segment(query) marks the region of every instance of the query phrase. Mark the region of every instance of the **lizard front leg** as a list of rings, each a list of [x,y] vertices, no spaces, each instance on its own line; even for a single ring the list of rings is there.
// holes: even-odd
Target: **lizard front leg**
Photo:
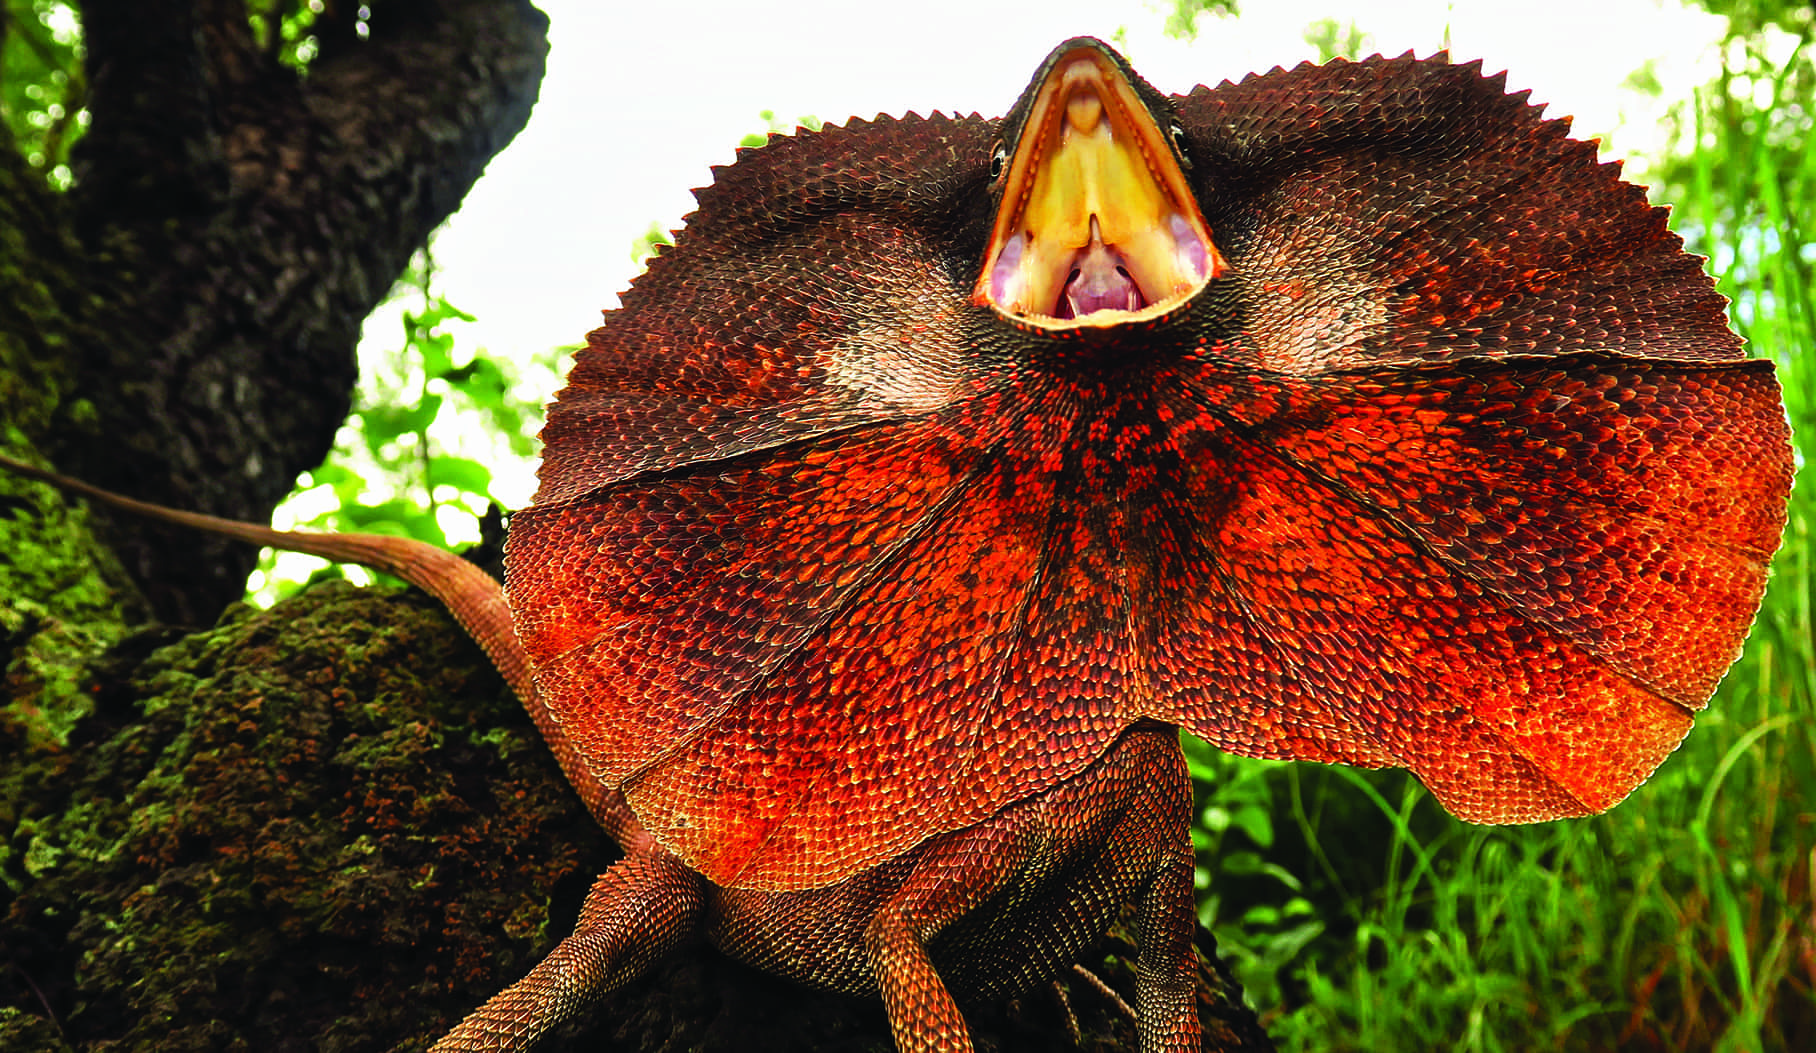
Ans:
[[[864,932],[864,947],[901,1053],[947,1053],[972,1050],[962,1015],[931,960],[930,943],[968,991],[988,990],[1005,978],[1004,990],[1048,975],[1099,935],[1127,896],[1140,890],[1141,949],[1137,964],[1138,1026],[1142,1053],[1196,1053],[1202,1041],[1196,1008],[1189,781],[1174,729],[1145,725],[1135,730],[1086,774],[975,827],[934,840],[898,889],[878,907]]]
[[[972,1053],[972,1034],[928,953],[928,940],[1019,883],[1024,891],[1040,883],[1033,875],[1053,863],[1050,840],[1042,828],[1041,801],[932,841],[905,881],[881,904],[864,930],[864,946],[899,1053]]]
[[[1136,997],[1140,1047],[1143,1053],[1198,1053],[1203,1043],[1196,1003],[1194,860],[1190,837],[1191,788],[1182,753],[1175,747],[1150,765],[1151,790],[1142,798],[1151,816],[1133,823],[1129,836],[1146,841],[1152,851],[1153,867],[1140,902],[1140,944],[1136,967]]]
[[[482,1053],[528,1049],[540,1036],[638,975],[698,932],[703,900],[703,879],[666,851],[654,848],[632,853],[602,874],[587,895],[576,930],[517,983],[484,1003],[432,1048],[432,1053]]]
[[[875,916],[865,935],[866,949],[879,986],[899,1053],[972,1053],[973,1048],[963,1016],[933,966],[914,920],[899,908],[891,906]]]
[[[973,1047],[965,1020],[928,954],[927,941],[939,931],[984,904],[1022,873],[1041,838],[1039,830],[1014,811],[996,820],[934,841],[902,886],[879,907],[863,933],[864,948],[886,1009],[898,1053],[971,1053]]]

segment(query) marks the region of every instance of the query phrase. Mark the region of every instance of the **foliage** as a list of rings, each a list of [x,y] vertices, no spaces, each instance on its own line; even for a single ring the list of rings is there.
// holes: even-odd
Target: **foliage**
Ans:
[[[74,6],[59,0],[8,0],[0,15],[5,20],[0,49],[0,126],[10,133],[22,157],[52,186],[65,190],[70,183],[69,150],[89,120],[85,104],[87,90],[80,29]]]
[[[1197,21],[1200,16],[1207,13],[1217,17],[1236,17],[1239,13],[1237,0],[1172,0],[1171,8],[1167,13],[1162,31],[1169,37],[1182,40],[1195,40],[1197,36]]]
[[[652,222],[647,232],[633,240],[631,251],[631,259],[640,266],[658,254],[663,248],[674,245],[674,237],[672,232],[664,228],[661,224]]]
[[[1204,912],[1283,1049],[1355,1050],[1781,1050],[1816,1048],[1816,934],[1812,863],[1816,858],[1816,585],[1816,482],[1802,473],[1767,600],[1744,653],[1681,750],[1625,804],[1596,819],[1514,828],[1472,828],[1444,818],[1404,776],[1193,755],[1201,786]],[[1816,146],[1809,138],[1815,90],[1808,5],[1709,2],[1734,16],[1717,80],[1680,108],[1675,153],[1655,167],[1690,250],[1707,255],[1753,354],[1776,360],[1801,465],[1808,463],[1816,437],[1816,382],[1810,356],[1816,325],[1811,269],[1816,253],[1800,226],[1816,206]]]
[[[298,487],[273,516],[278,525],[314,530],[384,533],[416,538],[441,547],[480,540],[480,520],[503,503],[495,493],[495,466],[532,458],[540,393],[554,389],[559,348],[519,366],[457,346],[453,328],[473,319],[434,290],[432,256],[421,254],[394,296],[416,301],[401,312],[402,347],[380,350],[369,340],[362,342],[362,378],[353,409],[324,465],[299,477]],[[267,552],[248,587],[255,601],[267,605],[293,590],[321,561],[295,554]],[[320,575],[368,580],[364,569],[337,565],[318,571]],[[518,375],[520,367],[532,376],[528,382]]]
[[[1729,40],[1758,39],[1767,29],[1776,29],[1803,39],[1809,39],[1812,21],[1816,19],[1816,10],[1805,0],[1695,0],[1704,8],[1729,20]]]
[[[1374,49],[1374,44],[1370,36],[1362,32],[1354,21],[1342,22],[1334,18],[1326,18],[1312,23],[1305,28],[1302,39],[1314,49],[1320,63],[1326,62],[1339,57],[1358,59]]]
[[[772,136],[793,134],[797,128],[812,132],[819,131],[824,124],[820,119],[812,115],[803,115],[792,123],[778,119],[774,110],[765,109],[759,112],[759,118],[765,122],[765,130],[761,132],[753,132],[745,135],[738,144],[741,148],[750,149],[764,147]]]
[[[325,0],[273,0],[265,10],[248,10],[248,19],[255,37],[266,51],[280,62],[301,72],[305,71],[319,50],[319,42],[312,31],[319,16],[326,10]],[[362,38],[366,35],[365,24],[370,9],[363,4],[355,6],[356,32]]]

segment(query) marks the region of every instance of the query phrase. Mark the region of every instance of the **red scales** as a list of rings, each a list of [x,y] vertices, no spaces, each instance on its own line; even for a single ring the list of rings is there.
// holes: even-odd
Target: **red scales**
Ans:
[[[1408,59],[1299,68],[1162,101],[1105,49],[1077,42],[1057,50],[1006,123],[907,117],[776,140],[719,173],[685,232],[590,338],[549,421],[542,493],[512,526],[510,596],[550,704],[600,778],[621,788],[657,839],[715,882],[777,891],[825,886],[1067,780],[1143,719],[1182,726],[1235,753],[1412,768],[1453,812],[1475,821],[1525,821],[1600,811],[1618,801],[1675,747],[1740,644],[1781,530],[1790,469],[1785,426],[1769,364],[1744,359],[1710,284],[1645,198],[1556,123],[1468,67]]]
[[[1770,363],[1745,359],[1711,283],[1638,188],[1476,66],[1407,58],[1299,67],[1166,99],[1095,40],[1057,48],[1005,120],[907,116],[776,139],[717,173],[685,231],[590,337],[549,417],[541,493],[511,524],[508,593],[541,696],[588,779],[621,793],[653,839],[604,879],[590,909],[698,895],[645,943],[697,924],[731,954],[807,982],[883,995],[902,1049],[969,1048],[948,991],[1001,992],[1053,974],[1135,894],[1144,906],[1143,1049],[1197,1049],[1191,1002],[1189,798],[1175,726],[1238,754],[1410,768],[1451,812],[1475,822],[1521,822],[1595,813],[1620,801],[1676,747],[1741,645],[1783,528],[1791,470],[1786,422]],[[551,982],[534,974],[456,1031],[556,1012]]]

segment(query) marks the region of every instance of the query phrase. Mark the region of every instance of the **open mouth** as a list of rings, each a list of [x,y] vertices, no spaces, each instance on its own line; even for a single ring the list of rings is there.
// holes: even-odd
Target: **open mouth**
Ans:
[[[1127,76],[1105,53],[1082,45],[1057,59],[1042,81],[1005,171],[1002,198],[972,300],[1020,322],[1048,329],[1113,326],[1160,317],[1188,301],[1226,269],[1187,184],[1169,134],[1161,129]]]

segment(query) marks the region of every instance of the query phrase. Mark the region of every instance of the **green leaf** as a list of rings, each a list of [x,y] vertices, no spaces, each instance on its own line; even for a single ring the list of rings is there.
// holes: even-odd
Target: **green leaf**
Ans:
[[[477,461],[465,458],[441,456],[431,460],[428,472],[428,481],[432,490],[442,486],[451,486],[463,492],[478,495],[486,495],[492,482],[492,474],[489,468]]]
[[[1270,809],[1260,805],[1250,804],[1239,808],[1232,817],[1233,823],[1239,828],[1259,847],[1265,849],[1272,846],[1274,842],[1273,816]]]

